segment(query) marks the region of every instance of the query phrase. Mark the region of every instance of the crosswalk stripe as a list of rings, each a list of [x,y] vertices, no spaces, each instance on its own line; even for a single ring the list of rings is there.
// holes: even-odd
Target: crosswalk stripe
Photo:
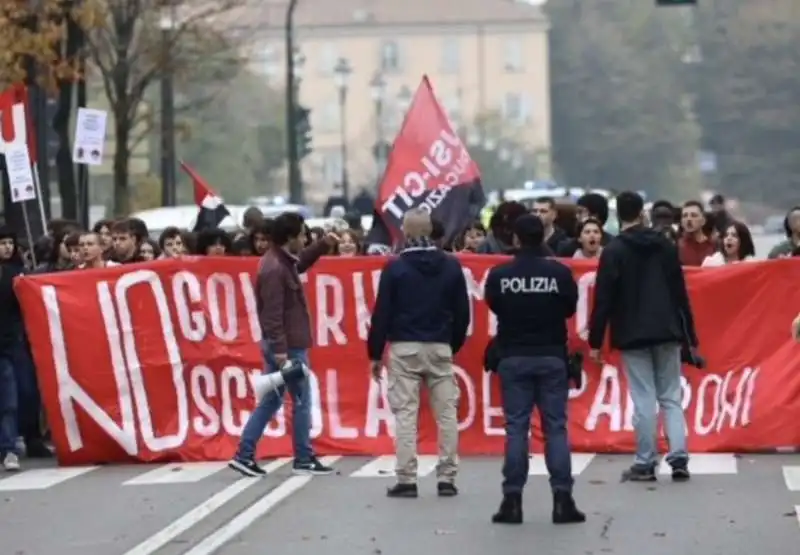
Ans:
[[[374,459],[349,475],[350,477],[361,478],[390,477],[395,477],[396,457],[393,455],[384,455]],[[438,457],[433,455],[423,455],[418,457],[418,476],[423,477],[432,473],[435,469],[438,462]]]
[[[788,490],[793,492],[800,491],[800,466],[784,466],[782,469],[785,483]]]
[[[124,486],[190,483],[196,483],[218,472],[227,466],[227,462],[196,462],[192,463],[170,463],[135,477],[124,482]]]
[[[85,466],[82,467],[48,468],[27,470],[13,476],[0,480],[0,491],[6,492],[17,491],[44,490],[66,481],[94,470],[99,466]]]
[[[596,455],[592,453],[571,453],[571,463],[573,476],[578,476],[588,467]],[[543,454],[536,454],[531,456],[529,464],[529,476],[545,476],[549,475],[545,462],[545,458]]]
[[[689,453],[689,470],[692,474],[699,475],[720,475],[737,474],[738,470],[737,459],[736,455],[728,453],[713,453],[693,454]],[[659,468],[659,474],[664,475],[671,474],[671,468],[664,457],[661,462]]]
[[[139,544],[127,551],[124,555],[151,555],[180,535],[195,526],[236,497],[248,489],[262,482],[258,479],[250,478],[241,478],[201,503],[191,510],[178,518],[162,529]],[[264,470],[270,473],[290,462],[291,458],[280,458],[264,466]]]

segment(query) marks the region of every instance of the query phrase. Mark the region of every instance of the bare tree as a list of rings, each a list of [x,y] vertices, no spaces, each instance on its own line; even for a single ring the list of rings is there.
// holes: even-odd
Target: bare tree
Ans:
[[[114,214],[129,213],[129,165],[133,149],[145,135],[134,133],[144,119],[148,131],[153,123],[152,114],[142,115],[142,103],[149,87],[168,72],[175,81],[185,80],[201,65],[207,66],[210,59],[226,70],[240,66],[244,50],[242,45],[249,32],[237,24],[235,30],[231,22],[242,19],[242,11],[246,9],[247,0],[196,1],[192,0],[108,0],[100,23],[87,33],[87,47],[91,65],[99,73],[110,107],[116,144],[113,156]],[[176,110],[200,108],[201,96],[194,89],[189,105],[176,106]],[[210,99],[214,93],[211,87],[203,93]]]

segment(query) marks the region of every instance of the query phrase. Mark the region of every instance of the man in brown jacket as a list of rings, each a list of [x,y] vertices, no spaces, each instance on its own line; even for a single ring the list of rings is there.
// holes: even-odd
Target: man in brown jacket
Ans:
[[[337,235],[331,234],[305,248],[305,225],[302,217],[295,213],[284,213],[274,220],[272,234],[272,246],[261,259],[255,282],[257,305],[262,332],[262,350],[266,364],[266,372],[278,372],[287,360],[299,360],[308,365],[308,350],[312,345],[312,333],[307,304],[300,276],[337,243]],[[330,474],[332,469],[323,465],[315,456],[310,441],[311,415],[311,395],[309,381],[305,379],[296,383],[291,383],[265,395],[251,415],[243,431],[237,454],[229,463],[230,467],[247,476],[259,477],[267,474],[255,461],[256,447],[267,425],[282,406],[285,389],[289,389],[293,402],[293,444],[295,457],[293,467],[294,474]]]

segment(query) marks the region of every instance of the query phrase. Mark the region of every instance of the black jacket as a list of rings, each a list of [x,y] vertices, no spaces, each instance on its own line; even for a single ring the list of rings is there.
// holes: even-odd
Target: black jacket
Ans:
[[[470,302],[465,278],[460,264],[456,258],[432,246],[425,246],[406,249],[387,263],[381,274],[367,342],[369,360],[374,361],[381,360],[386,344],[392,342],[444,343],[450,345],[454,354],[464,345],[470,321]]]
[[[5,239],[12,238],[15,248],[11,259],[0,261],[0,354],[4,354],[18,347],[21,343],[23,335],[23,321],[20,306],[13,288],[13,279],[24,273],[24,266],[17,249],[15,236],[6,227],[0,227],[0,238]]]
[[[555,227],[553,232],[551,236],[546,240],[546,244],[550,251],[555,255],[557,255],[560,245],[570,238],[568,236],[562,228]]]
[[[603,249],[597,271],[594,303],[589,324],[589,346],[598,350],[602,345],[607,325],[611,327],[611,347],[620,350],[629,350],[673,342],[697,346],[697,340],[684,276],[676,247],[657,231],[643,226],[635,226],[622,232]]]
[[[545,258],[550,255],[549,250],[542,248],[534,250],[520,250],[511,261],[499,265],[491,269],[486,281],[484,297],[489,308],[497,317],[497,331],[496,342],[499,357],[522,356],[556,356],[566,358],[568,334],[567,321],[576,311],[578,291],[571,269],[556,260]]]

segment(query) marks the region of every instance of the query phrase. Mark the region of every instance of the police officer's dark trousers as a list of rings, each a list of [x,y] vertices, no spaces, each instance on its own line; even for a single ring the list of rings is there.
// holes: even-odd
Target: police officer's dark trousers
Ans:
[[[573,485],[570,454],[567,431],[568,378],[564,359],[555,357],[517,357],[503,358],[499,365],[498,370],[501,382],[502,400],[506,423],[506,441],[503,471],[504,480],[502,487],[504,495],[521,493],[527,481],[529,469],[529,434],[532,412],[535,406],[539,409],[545,444],[545,461],[550,477],[551,488],[554,493],[561,492],[571,494]]]

